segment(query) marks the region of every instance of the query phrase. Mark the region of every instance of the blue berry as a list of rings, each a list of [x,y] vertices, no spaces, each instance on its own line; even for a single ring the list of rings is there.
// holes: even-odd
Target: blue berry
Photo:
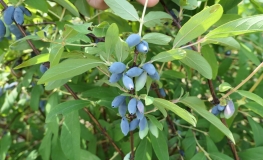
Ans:
[[[17,7],[16,9],[15,7],[14,14],[14,19],[17,24],[22,25],[24,23],[24,19],[23,10],[22,12],[21,8]]]
[[[165,90],[162,88],[160,88],[159,91],[162,97],[165,97],[166,95]]]
[[[145,41],[141,41],[136,47],[137,51],[141,53],[145,53],[145,54],[149,51],[149,47],[147,42]]]
[[[233,113],[234,115],[235,109],[234,104],[232,100],[229,100],[224,110],[224,115],[226,119],[230,119],[228,118],[232,117]]]
[[[0,20],[0,38],[4,37],[6,33],[6,28],[2,20]]]
[[[157,71],[152,75],[148,75],[154,80],[159,80],[160,78],[160,76],[158,72]]]
[[[144,113],[144,105],[141,100],[138,100],[137,103],[137,108],[139,112]]]
[[[130,131],[136,130],[135,129],[138,127],[139,123],[139,119],[135,118],[137,119],[133,119],[130,123],[129,125]]]
[[[121,79],[122,77],[122,73],[113,73],[110,77],[109,82],[111,83],[115,83]]]
[[[124,117],[126,113],[127,109],[126,101],[124,101],[118,108],[119,114],[122,116],[120,117]]]
[[[145,126],[149,126],[148,125],[147,121],[145,117],[143,117],[140,121],[139,123],[140,131],[142,131],[147,127]]]
[[[125,87],[129,90],[133,90],[134,88],[134,84],[132,79],[126,75],[123,75],[122,80]]]
[[[115,63],[111,64],[110,68],[109,66],[109,71],[112,73],[120,73],[124,72],[125,68],[126,70],[126,65],[124,63],[120,62],[113,62]]]
[[[129,128],[129,123],[127,119],[125,118],[127,117],[122,117],[121,123],[121,127],[122,133],[126,136],[128,133],[130,129]]]
[[[221,112],[219,111],[217,106],[214,106],[211,111],[212,114],[217,115]]]
[[[135,98],[133,98],[129,101],[128,106],[128,110],[130,114],[135,114],[136,113],[137,107],[136,108],[137,104],[137,99]]]
[[[151,63],[145,63],[142,67],[149,75],[153,75],[157,72],[153,64]]]
[[[48,69],[45,65],[41,64],[40,67],[40,71],[43,73],[45,73]]]
[[[137,110],[136,113],[137,119],[141,120],[144,116],[144,113],[142,113]]]
[[[226,57],[227,56],[231,55],[231,50],[229,50],[225,52]]]
[[[139,44],[141,40],[141,38],[139,34],[132,34],[128,36],[126,40],[126,44],[127,43],[129,47],[133,47]]]
[[[137,67],[132,67],[134,68],[129,69],[126,73],[127,76],[132,77],[136,77],[142,74],[143,70],[141,68]]]
[[[120,96],[115,97],[113,101],[112,102],[111,106],[114,108],[118,107],[125,101],[126,97],[127,96],[118,95]]]
[[[7,25],[11,25],[13,22],[14,13],[15,9],[13,6],[7,6],[9,7],[5,9],[4,12],[4,20]]]
[[[217,108],[219,111],[223,111],[225,108],[225,106],[221,106],[219,103],[217,106]]]
[[[25,15],[29,17],[33,15],[32,14],[28,9],[23,6],[19,6],[20,10],[21,9]]]

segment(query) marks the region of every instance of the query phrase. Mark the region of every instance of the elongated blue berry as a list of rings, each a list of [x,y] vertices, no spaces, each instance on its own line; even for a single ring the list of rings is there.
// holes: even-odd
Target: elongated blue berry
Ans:
[[[45,65],[41,64],[40,67],[40,69],[41,73],[45,73],[48,69]]]
[[[141,53],[145,53],[145,54],[149,51],[149,47],[147,42],[145,41],[141,41],[136,47],[137,51]]]
[[[111,83],[115,83],[121,79],[122,77],[122,73],[113,73],[110,77],[109,82]]]
[[[8,8],[4,10],[4,21],[7,25],[11,25],[13,23],[13,19],[15,8],[12,6],[8,6]]]
[[[122,80],[125,87],[129,90],[133,90],[134,88],[134,84],[132,79],[126,75],[123,75],[123,76]]]
[[[112,73],[120,73],[124,72],[124,71],[126,68],[125,64],[121,62],[115,62],[112,64],[111,65],[109,68],[109,71]]]
[[[136,91],[140,91],[145,85],[147,80],[147,72],[144,72],[136,79],[135,88]]]
[[[23,38],[24,36],[23,35],[16,25],[10,25],[9,28],[11,33],[13,33],[16,37],[17,40]]]
[[[147,125],[148,127],[148,123],[146,118],[144,116],[140,121],[139,123],[140,131],[144,130],[146,127]]]
[[[218,106],[214,106],[211,111],[212,114],[217,115],[220,113],[220,112],[217,107]]]
[[[165,90],[162,88],[160,88],[159,91],[162,97],[165,97],[166,95]]]
[[[127,75],[130,77],[137,77],[142,74],[143,70],[141,68],[137,67],[134,67],[130,69],[126,72],[126,76]]]
[[[137,107],[136,108],[137,104],[137,99],[135,98],[133,98],[129,101],[128,106],[128,110],[130,114],[135,114],[136,113]]]
[[[132,34],[128,36],[126,40],[126,44],[127,43],[129,47],[133,47],[139,44],[141,40],[141,38],[139,34]]]
[[[130,131],[132,131],[136,129],[138,127],[139,123],[139,119],[135,118],[137,119],[134,119],[130,122],[129,127]]]
[[[0,38],[4,37],[6,33],[6,28],[2,20],[0,20]]]
[[[120,117],[124,117],[126,113],[127,109],[126,101],[124,101],[118,108],[119,114],[122,116]]]
[[[219,111],[223,111],[225,108],[225,106],[221,106],[219,103],[217,106],[217,108]]]
[[[128,134],[129,130],[129,123],[127,119],[125,118],[127,117],[122,117],[121,123],[121,127],[122,133],[126,136]]]
[[[142,113],[137,110],[136,113],[137,119],[141,119],[140,120],[144,117],[144,113]]]
[[[153,64],[151,63],[145,63],[142,67],[149,75],[153,75],[157,72]]]
[[[21,9],[25,15],[29,17],[33,15],[32,14],[28,9],[23,6],[19,6],[20,10]]]
[[[226,119],[228,119],[234,114],[235,110],[234,104],[232,100],[229,100],[227,105],[226,106],[224,110],[224,115]]]
[[[23,10],[22,12],[21,8],[17,7],[16,9],[15,7],[14,14],[14,19],[17,24],[22,25],[24,23],[24,19]]]
[[[152,75],[148,75],[154,80],[159,80],[160,78],[160,76],[158,72],[157,71]]]
[[[126,96],[118,95],[120,96],[115,97],[113,101],[112,100],[112,104],[111,104],[113,108],[115,108],[121,105],[125,100]]]
[[[144,113],[144,105],[141,100],[138,100],[137,103],[137,108],[139,112]]]

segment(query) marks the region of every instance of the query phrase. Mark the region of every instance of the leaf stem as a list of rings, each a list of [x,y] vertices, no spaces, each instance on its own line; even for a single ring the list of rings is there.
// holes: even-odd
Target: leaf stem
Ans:
[[[143,11],[142,16],[140,20],[139,36],[140,35],[141,36],[143,24],[144,22],[144,17],[146,10],[148,2],[148,0],[145,1],[145,2]]]
[[[262,63],[258,66],[256,68],[250,75],[237,86],[233,89],[232,89],[226,94],[219,99],[221,100],[226,98],[237,90],[241,87],[249,80],[261,69],[262,66],[263,68],[263,62],[260,62]]]
[[[255,84],[254,82],[254,84],[249,90],[249,92],[253,92],[257,87],[263,79],[263,74],[261,74],[261,75],[257,80]],[[240,100],[244,101],[246,98],[247,97],[244,97]]]
[[[192,129],[192,131],[194,135],[195,140],[197,145],[204,153],[208,160],[212,160],[209,155],[209,153],[207,153],[199,143],[196,137],[196,135],[194,131]]]
[[[189,43],[191,44],[180,47],[182,49],[193,46],[197,44],[201,43],[206,39],[202,38],[200,39],[194,43]]]

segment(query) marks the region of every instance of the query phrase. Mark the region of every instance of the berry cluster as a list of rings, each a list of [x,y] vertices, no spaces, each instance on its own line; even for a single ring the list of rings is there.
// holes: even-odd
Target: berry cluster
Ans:
[[[126,40],[126,44],[127,43],[129,47],[133,47],[136,46],[136,50],[141,53],[145,53],[146,55],[147,51],[148,53],[149,47],[147,42],[143,40],[141,42],[141,38],[139,34],[131,34],[131,36],[130,34]]]
[[[128,105],[127,106],[126,99],[127,97],[122,95],[118,95],[120,96],[115,97],[113,101],[112,102],[112,106],[113,108],[117,108],[118,107],[119,114],[120,114],[122,118],[121,123],[121,129],[123,134],[126,135],[127,135],[129,131],[133,131],[134,130],[139,126],[140,130],[141,131],[145,129],[148,124],[148,123],[144,115],[144,105],[141,100],[135,98],[131,98],[128,103]],[[134,119],[129,123],[125,115],[127,111],[128,109],[129,114],[134,115],[136,115],[136,118]]]
[[[26,8],[22,6],[16,7],[16,8],[13,6],[8,6],[4,11],[3,17],[4,21],[0,20],[0,38],[2,38],[5,36],[7,29],[10,29],[11,33],[13,33],[16,37],[16,39],[19,39],[23,37],[23,36],[19,30],[16,25],[10,25],[14,22],[15,22],[20,25],[22,25],[24,22],[24,13],[26,16],[30,16],[32,15],[30,11]],[[5,21],[5,25],[4,23]]]
[[[235,110],[234,104],[232,100],[230,100],[228,101],[226,106],[224,106],[220,104],[219,104],[216,105],[212,108],[211,113],[215,115],[219,115],[220,113],[224,112],[224,117],[228,119],[229,118],[234,114]]]
[[[147,74],[154,80],[159,80],[160,77],[158,73],[153,64],[149,63],[145,63],[142,67],[143,68],[138,67],[134,67],[130,68],[127,72],[124,73],[126,66],[124,63],[120,62],[115,62],[109,67],[109,71],[113,74],[110,77],[109,82],[111,83],[115,83],[119,81],[122,78],[123,83],[125,87],[129,90],[133,90],[134,88],[134,84],[132,78],[137,77],[138,77],[136,83],[143,83],[142,87],[140,89],[136,88],[137,92],[139,90],[143,87],[145,83],[147,78]]]

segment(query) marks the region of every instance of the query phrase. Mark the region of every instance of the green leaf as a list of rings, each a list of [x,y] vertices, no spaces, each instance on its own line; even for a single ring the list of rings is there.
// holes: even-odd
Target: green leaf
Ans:
[[[246,160],[262,160],[262,157],[263,147],[254,147],[256,148],[252,148],[245,150],[244,150],[238,153],[239,157],[240,158]]]
[[[14,68],[15,69],[19,69],[25,67],[31,66],[37,64],[44,63],[42,62],[47,62],[49,59],[49,54],[42,54],[38,55],[26,61],[25,61],[19,65]]]
[[[95,26],[94,26],[92,33],[96,36],[99,37],[105,37],[107,30],[109,27],[109,23],[105,21],[101,22],[99,25]]]
[[[144,139],[147,135],[149,130],[148,123],[147,124],[144,130],[141,130],[139,131],[139,135],[140,139]]]
[[[219,91],[222,92],[228,91],[228,90],[232,88],[230,84],[226,82],[224,82],[220,84],[219,87]]]
[[[155,98],[153,103],[155,107],[156,106],[162,107],[169,110],[170,110],[183,119],[194,126],[196,126],[196,120],[194,116],[184,109],[171,102],[164,99],[159,98]]]
[[[226,12],[234,7],[235,7],[243,0],[230,0],[232,1],[228,0],[220,0],[219,4],[221,4],[224,10],[224,12]]]
[[[51,111],[50,112],[47,116],[46,119],[46,123],[50,122],[51,119],[55,116],[59,114],[61,114],[65,116],[66,115],[72,112],[80,109],[90,104],[90,102],[89,101],[79,100],[70,100],[72,101],[68,101],[61,103],[55,107],[52,107]]]
[[[114,97],[119,95],[120,94],[116,88],[110,87],[105,87],[100,86],[92,88],[91,88],[86,91],[82,93],[82,97],[93,98],[97,98],[101,99],[106,98],[114,98]]]
[[[30,105],[31,109],[35,111],[38,110],[39,106],[40,97],[43,92],[43,89],[41,85],[35,85],[32,90],[31,92]]]
[[[146,14],[144,18],[144,22],[143,24],[147,27],[156,27],[154,26],[158,25],[162,26],[163,24],[164,23],[168,21],[166,20],[172,20],[172,19],[171,15],[168,14],[164,12],[160,11],[150,11],[150,12]]]
[[[247,118],[252,129],[253,136],[254,138],[255,146],[261,146],[263,145],[263,141],[262,137],[263,133],[263,129],[260,124],[254,121],[251,117],[247,117]]]
[[[207,159],[204,153],[202,152],[200,152],[196,154],[190,159],[193,160],[206,160]]]
[[[134,21],[139,21],[139,17],[136,10],[135,9],[128,1],[124,0],[105,0],[105,2],[114,12],[114,13],[124,19]]]
[[[118,42],[119,38],[119,33],[118,26],[114,23],[110,25],[106,33],[105,42],[106,60],[108,60],[109,62],[110,56],[110,55],[114,52],[116,43]]]
[[[196,97],[188,97],[184,98],[179,101],[192,109],[200,115],[207,120],[217,128],[223,133],[234,143],[235,143],[234,138],[230,130],[215,116],[214,115],[198,105],[196,104],[204,103],[201,100]]]
[[[178,71],[170,70],[166,70],[164,71],[163,71],[161,76],[162,78],[173,79],[177,79],[175,78],[181,79],[186,77],[184,73]]]
[[[61,79],[65,79],[71,77],[81,74],[89,70],[102,64],[104,63],[100,60],[96,58],[93,59],[68,59],[62,62],[46,71],[44,75],[39,79],[38,84],[41,84],[47,82]]]
[[[219,152],[215,152],[213,153],[209,153],[209,156],[214,160],[232,160],[234,159],[225,154]]]
[[[163,130],[163,126],[162,123],[157,120],[156,117],[148,114],[144,115],[147,117],[148,117],[149,120],[161,130]]]
[[[204,39],[206,40],[202,42],[203,45],[212,43],[213,44],[217,44],[228,47],[232,49],[240,49],[240,45],[239,42],[232,37],[227,37],[225,38],[210,38]]]
[[[254,7],[258,12],[263,13],[263,8],[261,4],[263,4],[254,0],[250,0],[251,4],[253,4]]]
[[[32,0],[25,0],[25,3],[34,8],[39,10],[43,12],[46,12],[47,14],[48,10],[48,2],[45,0],[36,0],[38,1]]]
[[[172,38],[171,37],[161,33],[157,33],[153,32],[152,33],[148,33],[143,36],[143,37],[141,38],[149,43],[160,45],[168,45],[168,44],[171,40]]]
[[[244,104],[246,108],[250,109],[250,110],[259,115],[263,118],[263,113],[262,106],[255,102],[251,102],[253,101],[249,102],[246,102],[248,103]]]
[[[150,132],[157,138],[158,138],[159,134],[159,132],[157,126],[150,121],[148,121],[148,124]]]
[[[166,62],[175,60],[179,60],[182,59],[186,57],[186,54],[185,50],[178,48],[174,49],[173,49],[159,53],[155,56],[151,58],[151,61],[154,62],[154,61],[161,62]]]
[[[208,79],[212,79],[212,71],[211,67],[204,57],[203,57],[197,52],[190,50],[185,50],[186,52],[186,57],[180,60],[181,62],[190,67],[196,70],[202,75],[206,78]]]
[[[182,141],[182,146],[184,150],[186,158],[186,159],[190,159],[190,157],[191,157],[195,154],[196,150],[196,142],[193,134],[191,133],[190,135],[192,136],[185,137]],[[189,130],[188,129],[188,133],[193,131]]]
[[[240,95],[252,100],[256,102],[262,106],[263,106],[263,99],[259,96],[255,94],[248,91],[240,90],[235,91],[240,94]]]
[[[79,116],[78,111],[74,111],[68,114],[64,117],[64,121],[62,127],[60,139],[62,150],[68,159],[75,160],[79,160],[80,158],[81,149],[80,148],[80,129]]]
[[[216,145],[212,140],[210,137],[206,136],[206,142],[207,146],[206,144],[207,147],[207,151],[210,152],[218,152],[218,149]]]
[[[129,49],[128,44],[121,39],[119,37],[119,39],[116,44],[115,49],[115,54],[118,61],[118,62],[122,62],[128,57],[129,53]]]
[[[177,34],[173,44],[175,48],[185,44],[196,38],[202,34],[210,28],[213,24],[219,20],[223,12],[221,5],[217,4],[214,5],[203,10],[195,15],[189,20],[184,24]]]
[[[50,159],[51,149],[51,144],[52,132],[48,131],[43,138],[41,142],[41,144],[39,148],[39,153],[41,156],[43,160],[48,160]]]
[[[79,17],[79,13],[76,7],[68,0],[53,0],[65,8],[76,17]]]
[[[71,28],[79,33],[86,34],[91,33],[91,31],[87,29],[90,27],[91,27],[92,23],[83,23],[85,24],[80,24],[68,25],[67,23],[66,27],[67,25],[70,29]]]
[[[168,149],[167,139],[162,132],[161,132],[158,137],[159,138],[157,138],[151,134],[150,133],[150,137],[152,144],[152,145],[154,152],[159,160],[169,160],[169,156]]]
[[[208,46],[203,46],[201,50],[201,52],[203,56],[210,65],[210,66],[212,70],[212,78],[215,79],[217,75],[218,71],[218,65],[216,57],[216,53],[214,51],[212,47],[207,45]]]
[[[97,156],[86,150],[81,149],[80,154],[80,160],[99,160],[101,159],[97,157]]]
[[[51,43],[50,52],[49,60],[50,62],[50,66],[51,68],[59,63],[60,60],[63,52],[64,50],[64,46],[60,44]]]
[[[229,23],[224,24],[209,32],[205,37],[206,38],[217,38],[228,37],[242,34],[249,33],[258,32],[262,32],[263,30],[263,15],[256,15],[254,16],[253,16],[242,18],[228,22]]]
[[[260,65],[261,62],[260,61],[256,55],[255,55],[254,51],[253,51],[248,47],[242,43],[241,44],[241,51],[240,49],[241,53],[242,54],[243,54],[256,65]]]
[[[78,10],[81,14],[88,17],[92,15],[89,14],[93,11],[93,8],[90,6],[89,5],[86,0],[76,0],[74,4]]]
[[[6,157],[8,150],[12,143],[12,138],[10,134],[10,132],[8,132],[3,136],[1,137],[0,142],[0,159],[4,160]]]
[[[152,148],[150,143],[148,139],[149,138],[144,138],[140,143],[138,147],[139,148],[136,148],[135,156],[135,160],[151,160],[152,158]]]

